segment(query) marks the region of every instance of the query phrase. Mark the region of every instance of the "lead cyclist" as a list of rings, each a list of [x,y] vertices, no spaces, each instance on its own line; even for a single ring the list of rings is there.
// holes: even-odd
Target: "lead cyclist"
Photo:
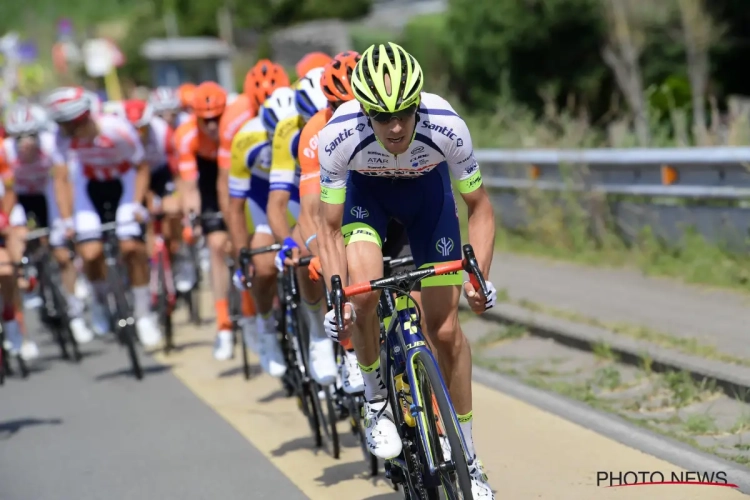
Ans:
[[[406,228],[416,267],[425,267],[462,258],[459,222],[449,173],[457,180],[460,194],[468,208],[469,237],[483,275],[488,277],[493,253],[495,226],[493,209],[476,161],[468,128],[445,99],[422,91],[423,75],[417,60],[398,45],[389,43],[369,46],[353,72],[351,84],[355,99],[341,105],[320,135],[319,148],[321,175],[321,228],[318,236],[322,268],[329,286],[331,276],[340,275],[344,284],[379,279],[383,274],[381,243],[389,220],[398,219]],[[424,321],[452,399],[467,448],[474,499],[495,498],[475,452],[472,433],[471,349],[457,319],[461,286],[473,312],[482,313],[496,302],[496,288],[488,281],[489,297],[485,297],[458,273],[445,276],[434,276],[421,281]],[[325,324],[328,335],[340,341],[351,337],[364,378],[367,445],[375,456],[384,459],[396,458],[403,448],[387,399],[387,390],[379,375],[379,326],[377,314],[378,292],[355,297],[345,305],[344,330],[338,332],[333,310],[326,314]]]

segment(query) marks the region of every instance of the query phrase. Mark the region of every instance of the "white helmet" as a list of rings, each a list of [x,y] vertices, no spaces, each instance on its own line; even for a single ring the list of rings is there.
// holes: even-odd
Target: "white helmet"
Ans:
[[[46,115],[44,111],[40,106],[27,104],[14,104],[7,110],[4,121],[6,131],[10,136],[31,135],[35,135],[47,129],[48,125]]]
[[[173,111],[178,111],[181,107],[181,102],[177,90],[170,87],[163,86],[157,88],[151,92],[149,100],[154,112]]]
[[[278,123],[287,118],[298,115],[295,105],[295,91],[288,87],[280,87],[273,92],[268,98],[261,109],[261,116],[262,122],[266,130],[269,134],[273,134]]]
[[[87,113],[91,112],[95,104],[92,100],[91,93],[80,87],[63,87],[54,90],[44,98],[43,104],[47,112],[50,119],[56,122],[65,122],[74,120],[83,116]]]
[[[296,87],[295,100],[295,104],[297,111],[305,121],[309,121],[314,114],[328,106],[328,101],[322,89],[321,81],[324,71],[324,67],[311,69],[298,83]]]

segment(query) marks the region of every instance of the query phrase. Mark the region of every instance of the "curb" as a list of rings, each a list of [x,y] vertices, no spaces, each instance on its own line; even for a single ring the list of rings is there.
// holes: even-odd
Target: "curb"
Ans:
[[[731,482],[738,485],[738,490],[746,495],[750,493],[750,469],[738,464],[693,448],[686,444],[637,426],[617,416],[590,407],[582,403],[548,391],[529,386],[520,381],[476,366],[472,367],[475,381],[588,429],[618,442],[624,445],[641,451],[689,471],[725,471]]]
[[[657,371],[687,371],[697,380],[709,379],[714,381],[727,395],[745,402],[750,402],[750,367],[731,364],[682,353],[647,342],[633,339],[606,329],[583,324],[531,311],[516,305],[501,302],[485,313],[484,318],[507,325],[522,325],[534,336],[553,339],[558,342],[573,348],[591,351],[597,345],[605,344],[623,361],[629,364],[640,365],[646,356],[652,360],[652,370]],[[462,300],[460,307],[466,308]]]

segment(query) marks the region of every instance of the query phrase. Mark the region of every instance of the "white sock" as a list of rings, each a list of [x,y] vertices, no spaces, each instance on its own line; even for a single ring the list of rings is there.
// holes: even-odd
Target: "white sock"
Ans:
[[[148,284],[143,286],[133,287],[132,288],[134,303],[134,315],[136,319],[139,319],[146,316],[150,313],[150,292]]]
[[[319,340],[327,338],[323,326],[324,318],[321,307],[322,299],[317,302],[318,303],[311,304],[303,300],[301,302],[301,310],[302,310],[309,328],[311,339]]]
[[[360,363],[358,363],[363,376],[365,400],[370,401],[379,397],[387,397],[387,390],[381,378],[380,369],[380,359],[378,358],[375,363],[369,366],[364,366]]]
[[[99,302],[104,302],[104,301],[109,290],[107,282],[102,280],[103,281],[90,281],[90,284],[94,292],[94,298]]]
[[[259,313],[255,315],[256,326],[259,334],[271,333],[274,334],[275,332],[275,319],[273,313],[273,309],[267,313]]]
[[[459,425],[465,441],[467,454],[470,457],[475,458],[476,456],[473,440],[472,428],[473,416],[473,412],[470,412],[466,415],[456,415],[459,421]]]

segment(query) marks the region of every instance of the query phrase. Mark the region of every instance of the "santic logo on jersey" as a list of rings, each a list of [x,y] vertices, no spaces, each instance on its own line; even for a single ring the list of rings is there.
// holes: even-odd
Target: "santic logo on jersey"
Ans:
[[[324,149],[328,154],[330,156],[336,148],[348,138],[354,135],[354,128],[349,128],[339,133],[338,137],[328,144]]]
[[[457,138],[457,136],[453,129],[448,127],[443,126],[434,124],[426,120],[422,121],[422,127],[435,131],[447,137],[452,140]]]

